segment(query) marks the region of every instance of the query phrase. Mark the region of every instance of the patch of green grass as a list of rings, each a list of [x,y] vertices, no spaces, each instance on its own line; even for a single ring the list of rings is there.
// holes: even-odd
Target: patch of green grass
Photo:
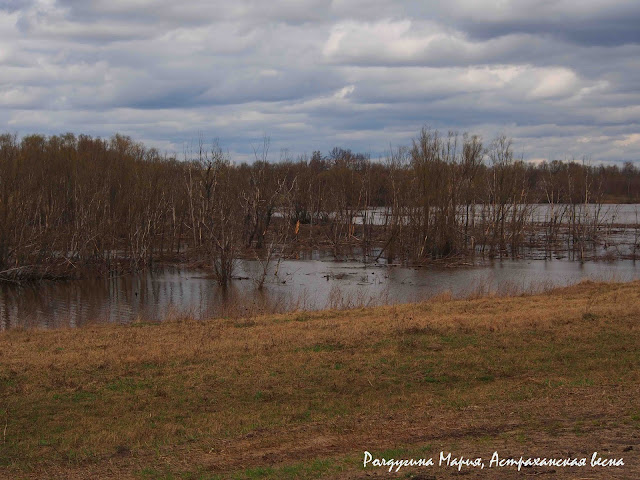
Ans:
[[[0,375],[0,392],[3,389],[11,387],[15,387],[17,384],[17,378],[15,375],[11,376],[7,375]]]
[[[272,477],[275,472],[272,467],[258,467],[245,470],[244,474],[240,476],[234,477],[234,478],[251,480],[256,479],[262,479]]]
[[[95,393],[86,391],[81,391],[77,392],[74,392],[71,397],[71,400],[76,403],[88,402],[92,402],[96,400],[97,399],[97,395]]]
[[[445,374],[434,373],[434,369],[430,367],[425,369],[422,377],[424,382],[432,384],[442,384],[454,382],[455,378]]]
[[[298,480],[311,480],[326,477],[328,474],[340,472],[341,468],[337,461],[327,459],[318,459],[308,462],[304,462],[274,467],[258,467],[250,468],[238,473],[226,475],[218,475],[207,477],[211,480]]]
[[[457,348],[461,348],[469,346],[474,346],[478,344],[478,335],[472,334],[454,333],[456,334],[450,334],[440,335],[440,341],[446,344],[451,347]]]
[[[140,365],[141,368],[147,370],[152,370],[160,368],[160,366],[158,363],[154,362],[142,362]]]
[[[424,377],[424,381],[428,383],[442,383],[441,378],[428,375]]]
[[[325,343],[317,343],[310,347],[305,348],[304,350],[316,352],[333,352],[338,351],[343,349],[345,346],[340,343],[336,343],[329,342]]]
[[[406,457],[408,452],[406,448],[395,448],[391,449],[388,449],[378,453],[372,453],[373,458],[381,458],[390,459],[392,458],[397,459],[401,458]]]
[[[577,378],[570,383],[570,386],[575,386],[579,387],[592,386],[594,385],[594,383],[591,379],[587,378]]]
[[[236,328],[250,328],[256,326],[257,324],[255,321],[251,320],[244,320],[240,321],[234,322],[233,326]]]
[[[59,402],[84,403],[90,403],[95,401],[98,397],[96,393],[87,391],[77,391],[75,392],[56,393],[51,397],[55,400]]]

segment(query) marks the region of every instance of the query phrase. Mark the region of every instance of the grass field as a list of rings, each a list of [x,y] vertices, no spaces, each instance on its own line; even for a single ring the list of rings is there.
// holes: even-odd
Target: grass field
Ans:
[[[17,330],[0,333],[0,478],[277,479],[440,478],[530,478],[640,478],[640,282],[624,284],[582,284],[540,295],[459,300],[442,297],[425,303],[355,310],[302,313],[244,319],[135,324],[128,326],[99,326],[51,331]],[[595,450],[605,458],[624,458],[624,467],[548,467],[487,469],[442,467],[402,468],[399,473],[363,465],[363,451],[388,459],[438,457],[441,451],[489,460],[495,450],[503,457],[590,457]]]

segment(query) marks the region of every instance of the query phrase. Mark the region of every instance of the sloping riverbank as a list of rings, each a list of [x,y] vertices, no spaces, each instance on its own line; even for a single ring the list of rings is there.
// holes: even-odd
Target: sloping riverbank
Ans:
[[[455,300],[440,297],[425,303],[344,311],[327,311],[227,320],[139,323],[126,326],[101,325],[46,331],[16,329],[0,333],[0,478],[365,478],[390,477],[386,468],[361,467],[365,450],[380,458],[420,458],[450,451],[455,456],[490,458],[495,450],[503,456],[561,457],[600,454],[625,460],[624,467],[589,469],[588,478],[640,478],[640,400],[640,282],[621,284],[583,284],[533,296]],[[447,478],[458,470],[436,466],[401,470],[399,476],[412,472]],[[470,469],[467,478],[503,478],[517,469]],[[527,474],[554,471],[553,478],[575,478],[583,472],[574,468],[527,468]]]

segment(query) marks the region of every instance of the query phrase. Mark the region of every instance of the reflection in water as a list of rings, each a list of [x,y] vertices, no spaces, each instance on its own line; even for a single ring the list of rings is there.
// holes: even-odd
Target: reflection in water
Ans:
[[[504,261],[477,267],[441,269],[375,266],[343,261],[323,261],[317,259],[282,261],[275,276],[273,267],[268,275],[263,291],[258,291],[252,278],[258,277],[260,266],[255,260],[238,262],[238,275],[249,279],[235,280],[227,293],[219,289],[215,281],[196,271],[167,268],[134,276],[66,282],[54,282],[19,288],[5,285],[0,288],[0,330],[18,326],[52,328],[66,326],[74,327],[91,322],[126,323],[137,320],[159,320],[189,316],[197,319],[221,316],[293,310],[304,310],[419,301],[445,291],[457,296],[494,291],[500,293],[536,291],[546,287],[573,284],[583,279],[627,281],[640,278],[640,268],[632,261],[578,263],[558,260]]]

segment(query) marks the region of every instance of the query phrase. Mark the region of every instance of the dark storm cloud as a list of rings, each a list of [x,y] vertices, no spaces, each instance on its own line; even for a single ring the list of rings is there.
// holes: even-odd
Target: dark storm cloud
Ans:
[[[582,12],[578,8],[573,12],[569,9],[557,15],[551,15],[544,17],[518,17],[501,21],[488,21],[476,23],[471,20],[467,20],[462,23],[463,28],[474,38],[490,38],[517,33],[525,33],[535,35],[548,35],[574,43],[590,46],[614,46],[632,43],[640,43],[640,5],[636,2],[626,2],[617,4],[613,1],[609,4],[603,3],[602,7],[586,13]]]
[[[383,0],[238,0],[234,1],[104,0],[6,0],[0,3],[0,123],[9,131],[55,133],[70,131],[106,136],[118,131],[165,149],[179,151],[200,132],[218,139],[240,159],[251,158],[251,144],[265,134],[272,137],[273,152],[283,148],[300,153],[339,145],[378,154],[393,144],[408,143],[422,125],[480,133],[488,140],[501,131],[512,136],[527,159],[588,156],[596,161],[640,160],[640,3],[615,0],[552,1],[526,0],[493,2],[472,0],[410,2]]]

